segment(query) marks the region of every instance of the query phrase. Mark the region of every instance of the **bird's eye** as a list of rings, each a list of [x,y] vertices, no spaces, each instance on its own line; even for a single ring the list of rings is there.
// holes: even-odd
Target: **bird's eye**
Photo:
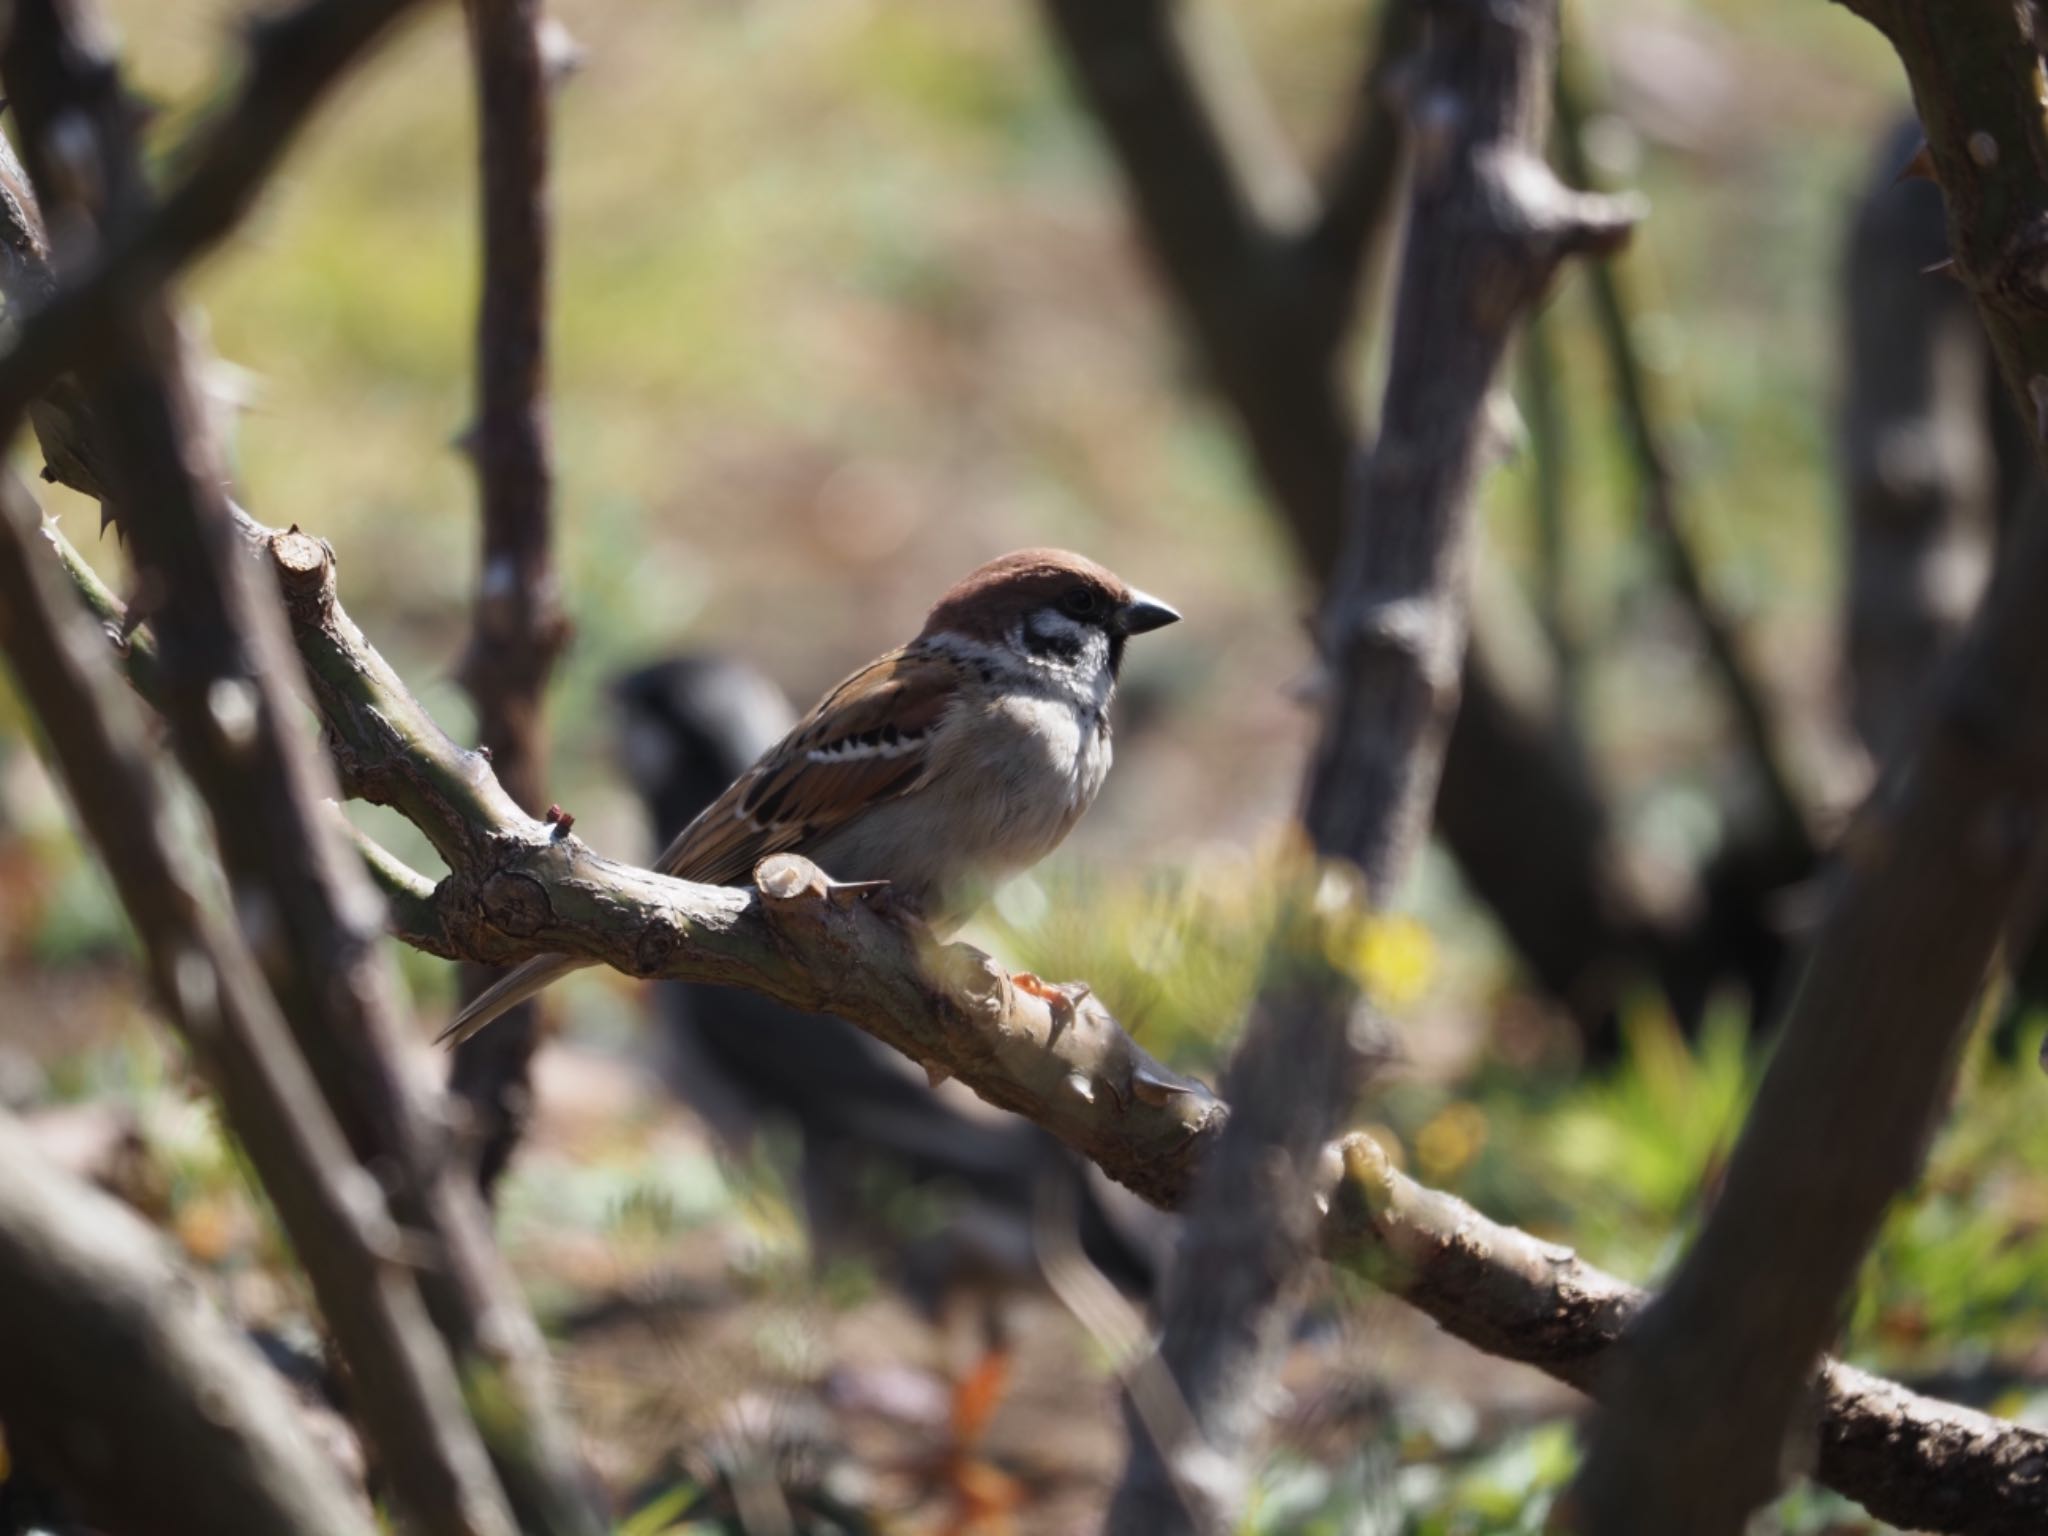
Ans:
[[[1070,591],[1061,601],[1061,607],[1070,616],[1081,619],[1091,618],[1098,612],[1099,596],[1092,588],[1079,587]]]

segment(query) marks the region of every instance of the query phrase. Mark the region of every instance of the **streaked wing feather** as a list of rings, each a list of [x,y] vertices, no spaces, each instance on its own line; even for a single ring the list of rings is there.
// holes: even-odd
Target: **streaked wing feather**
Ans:
[[[662,872],[708,884],[743,884],[761,860],[777,852],[801,851],[876,806],[917,789],[929,770],[931,737],[955,695],[956,672],[946,660],[908,648],[885,655],[840,683],[812,714],[678,835],[654,866]]]

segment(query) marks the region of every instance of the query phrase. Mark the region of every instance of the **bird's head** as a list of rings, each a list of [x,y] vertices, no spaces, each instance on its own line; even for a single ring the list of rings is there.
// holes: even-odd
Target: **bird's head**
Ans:
[[[1105,567],[1069,551],[1030,548],[995,559],[967,575],[942,597],[927,617],[923,638],[949,634],[986,645],[1012,648],[1034,663],[1053,668],[1098,668],[1115,678],[1127,638],[1175,623],[1181,616],[1174,608],[1130,586]]]

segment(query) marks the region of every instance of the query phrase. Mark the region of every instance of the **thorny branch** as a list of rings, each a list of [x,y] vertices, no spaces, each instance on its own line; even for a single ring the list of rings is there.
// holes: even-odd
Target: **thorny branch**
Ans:
[[[1710,666],[1724,694],[1751,771],[1761,789],[1767,816],[1763,855],[1774,879],[1782,885],[1808,876],[1818,855],[1794,777],[1786,763],[1767,697],[1743,654],[1742,635],[1714,596],[1679,495],[1679,479],[1666,429],[1635,335],[1623,274],[1612,263],[1595,263],[1587,273],[1601,348],[1605,352],[1623,435],[1631,453],[1644,516],[1664,559],[1670,582],[1691,616]],[[1557,149],[1564,174],[1582,188],[1598,186],[1584,143],[1586,111],[1569,55],[1558,79]]]
[[[237,223],[325,93],[415,0],[302,0],[299,4],[253,19],[246,28],[248,63],[238,92],[179,160],[188,168],[151,208],[147,218],[123,217],[92,238],[86,230],[61,224],[45,234],[22,203],[26,187],[11,188],[4,200],[10,263],[32,286],[10,285],[9,300],[26,295],[35,299],[0,367],[0,410],[14,417],[113,335],[120,320]],[[95,495],[104,478],[89,457],[73,464],[55,455],[51,467],[79,489]],[[61,260],[88,258],[59,288],[49,284],[46,264],[52,244]],[[86,178],[81,191],[112,168],[81,163],[65,173]]]
[[[48,1163],[18,1121],[0,1112],[0,1408],[13,1461],[64,1486],[99,1527],[118,1536],[214,1536],[229,1529],[260,1530],[268,1536],[370,1536],[377,1527],[361,1491],[347,1490],[304,1430],[291,1398],[261,1355],[214,1310],[194,1276],[147,1223],[112,1197]],[[112,1392],[102,1370],[80,1368],[81,1362],[119,1362],[119,1389]]]
[[[1648,1300],[1646,1293],[1586,1263],[1570,1250],[1491,1221],[1464,1201],[1421,1185],[1394,1169],[1372,1138],[1354,1135],[1340,1147],[1343,1170],[1323,1232],[1327,1255],[1426,1312],[1448,1332],[1493,1355],[1526,1363],[1581,1391],[1604,1397],[1617,1343]],[[1819,1439],[1815,1478],[1899,1529],[1987,1536],[2032,1536],[2048,1523],[2048,1435],[1922,1395],[1833,1360],[1823,1362],[1811,1385]]]

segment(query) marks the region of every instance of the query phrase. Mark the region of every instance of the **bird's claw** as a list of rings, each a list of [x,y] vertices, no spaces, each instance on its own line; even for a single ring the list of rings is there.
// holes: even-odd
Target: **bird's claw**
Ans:
[[[1018,990],[1045,1002],[1053,1015],[1054,1036],[1074,1022],[1080,1007],[1093,993],[1087,982],[1048,983],[1034,973],[1026,971],[1013,974],[1010,981]]]

